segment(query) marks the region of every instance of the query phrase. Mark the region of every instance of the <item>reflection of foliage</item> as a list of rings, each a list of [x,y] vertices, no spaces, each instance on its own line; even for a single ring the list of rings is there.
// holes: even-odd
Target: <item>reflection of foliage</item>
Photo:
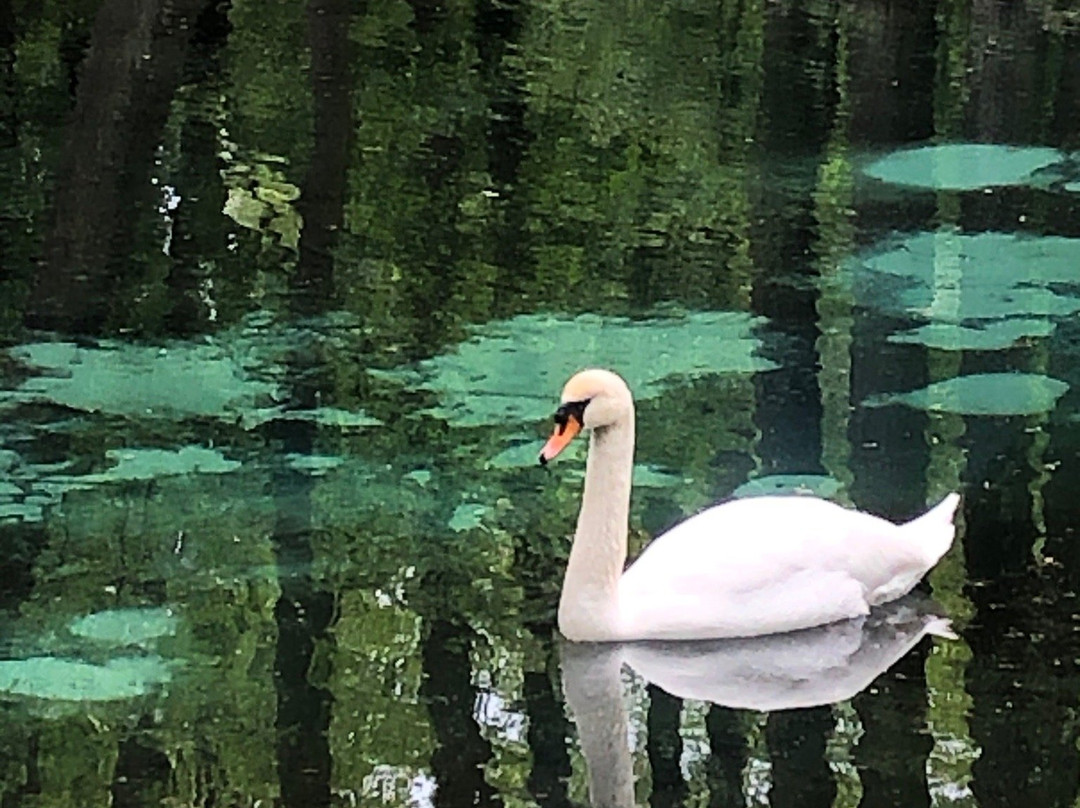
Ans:
[[[743,155],[755,129],[760,89],[761,38],[754,35],[762,15],[761,3],[723,3],[717,10],[701,17],[675,4],[626,7],[616,19],[585,7],[549,4],[527,32],[528,46],[515,61],[526,77],[531,99],[526,123],[536,134],[524,172],[528,182],[530,256],[535,265],[514,280],[514,285],[552,306],[567,309],[585,304],[597,309],[614,296],[674,299],[689,305],[731,306],[742,297],[744,274],[749,267]],[[713,98],[718,87],[724,90],[719,111]],[[724,66],[734,75],[725,81]]]
[[[369,592],[353,591],[343,595],[334,629],[334,658],[331,685],[336,704],[329,732],[334,764],[333,789],[341,793],[356,792],[379,767],[390,767],[402,775],[406,787],[413,776],[424,770],[435,743],[426,713],[418,698],[421,676],[419,653],[420,629],[418,616],[388,601],[388,595],[374,596]]]
[[[228,189],[228,197],[222,212],[242,227],[261,233],[265,243],[273,236],[282,246],[297,250],[303,222],[294,204],[300,194],[299,189],[285,180],[283,174],[264,162],[252,165],[233,164],[222,174]]]

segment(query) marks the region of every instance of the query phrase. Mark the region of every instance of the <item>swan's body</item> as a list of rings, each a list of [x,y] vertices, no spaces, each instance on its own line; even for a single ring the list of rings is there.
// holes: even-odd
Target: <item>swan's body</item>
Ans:
[[[630,486],[634,441],[634,411],[630,392],[620,377],[607,371],[591,370],[577,374],[564,388],[557,429],[540,456],[543,463],[556,455],[582,427],[592,429],[582,504],[559,605],[559,629],[568,639],[583,641],[749,637],[806,628],[867,614],[871,607],[906,595],[948,549],[955,535],[952,519],[960,497],[953,493],[924,515],[902,526],[816,498],[799,496],[766,496],[729,502],[699,513],[653,541],[625,573]]]

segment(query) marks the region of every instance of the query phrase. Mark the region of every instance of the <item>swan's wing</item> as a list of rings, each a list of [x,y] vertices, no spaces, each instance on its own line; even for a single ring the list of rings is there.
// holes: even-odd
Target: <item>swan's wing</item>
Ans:
[[[800,628],[828,623],[867,613],[869,609],[862,585],[845,572],[796,572],[777,581],[762,582],[756,587],[744,587],[738,581],[724,587],[708,576],[683,571],[661,582],[653,579],[640,586],[620,586],[621,613],[632,636],[660,639],[692,639],[706,637],[745,637],[791,631]]]
[[[633,635],[660,638],[750,636],[779,632],[835,621],[868,613],[867,594],[894,579],[898,571],[919,566],[917,555],[905,549],[898,527],[884,520],[809,497],[768,497],[731,502],[702,512],[655,540],[620,580],[620,609]]]

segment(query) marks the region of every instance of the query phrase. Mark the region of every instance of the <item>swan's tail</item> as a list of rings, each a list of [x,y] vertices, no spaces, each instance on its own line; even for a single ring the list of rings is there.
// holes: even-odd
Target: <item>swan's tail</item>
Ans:
[[[960,501],[960,494],[951,493],[938,504],[922,515],[902,525],[903,530],[911,535],[923,549],[928,568],[936,563],[949,549],[954,539],[955,529],[953,521],[957,507]]]

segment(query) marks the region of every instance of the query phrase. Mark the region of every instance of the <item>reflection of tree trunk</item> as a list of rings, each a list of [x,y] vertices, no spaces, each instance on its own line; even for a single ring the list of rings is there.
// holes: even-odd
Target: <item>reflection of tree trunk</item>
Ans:
[[[791,341],[784,367],[772,373],[757,375],[754,380],[756,395],[754,419],[762,430],[758,449],[762,462],[762,474],[789,473],[820,473],[822,449],[821,433],[822,413],[822,400],[815,369],[817,361],[816,344],[819,334],[816,324],[817,292],[803,291],[769,283],[766,279],[754,288],[754,311],[778,322],[789,322],[787,334]]]
[[[647,720],[648,737],[647,752],[652,774],[653,793],[649,804],[654,808],[671,808],[681,805],[686,795],[686,787],[681,768],[682,740],[679,732],[682,701],[650,683],[648,687],[649,705]]]
[[[203,299],[217,299],[219,290],[206,286],[222,275],[220,262],[229,261],[232,254],[228,249],[229,220],[222,213],[226,198],[226,190],[220,178],[221,167],[218,124],[211,115],[197,114],[186,117],[180,137],[179,164],[176,182],[180,198],[173,216],[172,236],[169,251],[173,261],[166,283],[169,289],[169,311],[166,320],[170,334],[187,334],[203,332],[212,314]],[[190,61],[208,76],[216,76],[221,70],[219,56],[225,45],[231,29],[224,5],[209,4],[194,25]],[[199,97],[210,107],[221,90],[217,81],[212,79],[198,88]]]
[[[34,564],[40,553],[48,545],[48,539],[41,525],[30,525],[24,523],[18,526],[6,526],[4,530],[4,551],[0,559],[0,581],[4,582],[0,589],[0,611],[9,611],[16,614],[19,607],[29,596],[34,587]]]
[[[525,125],[526,92],[517,79],[518,73],[508,70],[503,60],[520,35],[522,18],[519,0],[481,0],[477,5],[475,24],[479,36],[476,43],[480,66],[490,98],[491,113],[488,146],[488,163],[492,179],[503,188],[508,188],[517,182],[519,167],[532,135]]]
[[[755,282],[751,297],[753,310],[777,323],[785,323],[792,343],[783,370],[755,377],[756,399],[755,420],[763,430],[758,450],[763,463],[762,474],[820,471],[822,402],[816,374],[817,292],[814,288],[799,289],[764,277]],[[782,153],[792,149],[817,150],[830,126],[819,123],[831,124],[835,94],[824,83],[833,78],[831,69],[821,66],[822,76],[812,75],[806,65],[831,65],[836,49],[817,44],[808,16],[792,14],[767,27],[765,78],[762,105],[770,119],[784,124],[766,128],[768,147]],[[812,204],[809,198],[797,199],[781,190],[765,197],[756,212],[763,229],[756,240],[762,245],[760,264],[778,265],[789,256],[811,255]],[[813,269],[800,266],[791,270]],[[780,190],[788,184],[777,183]]]
[[[40,271],[29,320],[32,325],[81,331],[99,331],[108,315],[133,302],[115,299],[129,268],[135,220],[140,215],[155,216],[157,203],[148,179],[173,95],[180,79],[191,23],[208,0],[104,0],[95,19],[88,54],[80,72],[75,108],[58,164],[53,225],[45,245],[45,261]]]
[[[275,611],[278,632],[275,678],[278,690],[278,712],[276,725],[278,737],[278,769],[284,805],[315,808],[330,804],[330,759],[328,733],[333,695],[311,681],[311,670],[318,644],[328,642],[326,632],[333,615],[333,595],[315,589],[309,575],[286,573],[287,565],[296,564],[305,543],[310,550],[310,536],[297,535],[287,543],[284,536],[275,537],[282,573],[282,592]]]
[[[551,581],[558,580],[565,558],[556,558],[552,552],[542,552],[550,546],[526,538],[533,530],[526,530],[515,536],[513,569],[523,594],[522,614],[530,616],[524,621],[524,627],[543,648],[544,671],[527,671],[524,676],[523,696],[529,721],[527,741],[534,760],[528,782],[529,792],[541,808],[562,808],[570,804],[567,787],[572,768],[565,740],[571,735],[571,727],[563,708],[557,680],[550,677],[548,667],[555,662],[557,648],[554,632],[555,615],[552,604],[557,602],[557,593],[551,589]]]
[[[352,127],[352,82],[349,26],[355,5],[349,0],[309,0],[307,14],[314,102],[314,140],[311,161],[303,183],[298,209],[303,219],[299,267],[295,280],[302,297],[316,310],[323,304],[332,287],[333,273],[333,250],[342,224]]]
[[[276,497],[280,502],[273,541],[282,591],[274,612],[279,632],[276,647],[275,676],[278,694],[277,726],[278,744],[278,768],[282,795],[285,806],[324,806],[330,803],[330,757],[328,735],[333,696],[310,678],[318,644],[330,642],[326,634],[333,617],[333,594],[318,589],[310,574],[310,565],[314,555],[311,543],[311,477],[284,470],[275,476]],[[294,434],[286,437],[284,451],[300,451],[304,433],[314,428],[309,424],[293,425]]]
[[[706,717],[706,726],[710,749],[710,754],[707,764],[707,781],[709,789],[709,808],[741,808],[745,803],[742,792],[742,772],[747,762],[745,734],[734,710],[712,704]]]
[[[138,808],[142,806],[159,805],[166,801],[170,793],[170,777],[173,771],[169,758],[160,750],[146,747],[134,739],[130,738],[120,743],[111,792],[112,796],[111,808]]]
[[[1045,569],[1040,575],[1008,576],[972,590],[979,616],[965,632],[973,654],[967,673],[968,687],[974,698],[970,718],[971,737],[981,753],[972,766],[972,804],[984,806],[1075,806],[1080,778],[1075,707],[1080,699],[1080,679],[1071,601],[1061,602],[1061,592],[1068,587],[1059,569]]]
[[[0,0],[0,148],[6,149],[13,148],[17,143],[16,129],[17,125],[14,69],[15,63],[15,54],[14,47],[16,34],[15,21],[11,0]]]
[[[933,105],[928,102],[927,96],[934,84],[935,61],[926,51],[939,35],[935,15],[941,5],[935,0],[911,0],[901,3],[878,0],[859,4],[851,49],[850,69],[851,83],[849,90],[852,98],[859,99],[853,104],[851,130],[854,139],[874,143],[890,143],[927,138],[934,132]]]
[[[523,694],[526,712],[529,718],[527,741],[533,757],[533,762],[528,781],[528,790],[541,808],[564,808],[570,804],[566,790],[566,785],[571,773],[571,766],[566,746],[566,739],[570,734],[570,727],[561,704],[556,695],[554,681],[546,670],[542,672],[531,671],[524,673]],[[550,640],[545,642],[545,659],[550,660],[554,652],[554,644]]]
[[[312,504],[313,477],[284,468],[274,474],[273,481],[277,517],[272,541],[281,584],[281,593],[274,613],[278,627],[275,667],[278,701],[277,727],[278,741],[278,768],[284,805],[316,808],[330,803],[331,762],[328,736],[333,695],[312,679],[312,667],[319,645],[332,642],[326,633],[334,617],[334,594],[320,589],[309,571],[314,558]],[[314,424],[279,420],[267,426],[267,437],[283,456],[292,453],[309,456],[313,452],[317,428]],[[315,384],[297,383],[292,390],[290,406],[303,409],[315,407],[318,389]],[[290,378],[310,380],[309,368],[316,359],[302,347],[298,347],[290,366]]]
[[[853,698],[853,704],[861,718],[865,733],[854,751],[855,763],[859,770],[865,793],[859,808],[890,808],[901,805],[917,808],[931,804],[926,779],[926,763],[934,741],[925,733],[926,695],[923,674],[926,650],[919,648],[906,656],[875,682],[876,692],[864,691]]]
[[[831,713],[829,707],[816,707],[811,709],[783,711],[770,714],[766,728],[767,745],[770,751],[773,769],[773,786],[770,792],[770,804],[776,808],[827,808],[831,806],[836,795],[836,787],[825,757],[826,738],[833,728]]]
[[[501,231],[493,246],[493,262],[504,273],[498,287],[511,290],[518,286],[522,267],[530,266],[534,259],[529,257],[529,242],[526,237],[529,208],[515,193],[521,163],[533,136],[525,123],[527,93],[522,85],[520,71],[508,70],[505,61],[507,51],[520,41],[523,14],[519,0],[480,0],[476,6],[475,24],[478,35],[476,42],[480,71],[490,107],[487,143],[487,163],[492,180],[504,203]]]
[[[431,766],[438,786],[434,804],[440,808],[496,804],[500,802],[491,786],[485,780],[483,766],[492,756],[491,746],[481,735],[474,717],[475,694],[471,681],[471,665],[469,657],[470,634],[466,628],[436,617],[430,623],[430,630],[423,645],[422,662],[425,676],[421,692],[427,704],[439,746],[431,757]]]

